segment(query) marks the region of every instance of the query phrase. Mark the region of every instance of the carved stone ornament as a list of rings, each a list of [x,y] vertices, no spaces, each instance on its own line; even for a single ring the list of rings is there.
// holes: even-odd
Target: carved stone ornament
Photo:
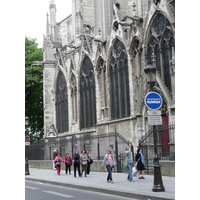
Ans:
[[[115,32],[118,30],[119,26],[118,22],[116,20],[113,24],[113,28]]]
[[[51,124],[47,132],[47,136],[52,137],[56,137],[58,134],[54,124]]]
[[[157,7],[159,5],[161,0],[153,0],[154,3]]]
[[[135,25],[133,28],[135,35],[137,32],[137,27]]]

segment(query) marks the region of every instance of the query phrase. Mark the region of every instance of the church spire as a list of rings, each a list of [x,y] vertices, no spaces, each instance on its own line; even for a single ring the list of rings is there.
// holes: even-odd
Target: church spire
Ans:
[[[49,35],[49,15],[48,12],[46,16],[47,16],[46,30],[46,37],[50,36]]]
[[[56,7],[55,0],[51,0],[50,3],[49,9],[50,11],[50,24],[51,36],[53,40],[54,42],[56,37],[56,35],[55,37],[56,32],[55,28],[56,30]]]

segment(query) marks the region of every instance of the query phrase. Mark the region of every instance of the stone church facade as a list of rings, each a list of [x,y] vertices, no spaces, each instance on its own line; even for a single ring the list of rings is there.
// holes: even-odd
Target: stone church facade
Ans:
[[[156,67],[156,84],[157,92],[163,97],[162,116],[165,124],[171,124],[175,123],[175,10],[175,0],[72,0],[72,14],[68,16],[60,22],[56,22],[56,4],[54,0],[50,0],[49,13],[47,14],[46,35],[44,35],[43,48],[44,57],[43,66],[44,114],[44,139],[66,137],[103,134],[113,132],[114,126],[123,137],[132,142],[134,146],[138,146],[139,139],[147,133],[149,129],[147,117],[147,109],[144,103],[145,96],[150,90],[145,80],[144,69],[149,62]]]

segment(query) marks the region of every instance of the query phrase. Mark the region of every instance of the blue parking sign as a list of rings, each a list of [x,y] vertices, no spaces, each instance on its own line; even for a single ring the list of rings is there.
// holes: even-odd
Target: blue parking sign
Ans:
[[[162,97],[156,92],[149,92],[145,97],[145,103],[147,107],[151,110],[158,110],[162,105]]]

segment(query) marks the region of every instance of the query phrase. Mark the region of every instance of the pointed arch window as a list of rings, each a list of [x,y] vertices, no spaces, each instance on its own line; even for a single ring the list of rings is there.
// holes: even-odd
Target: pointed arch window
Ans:
[[[96,105],[95,86],[95,79],[94,77],[92,64],[90,58],[87,56],[86,56],[83,61],[83,63],[81,69],[80,88],[80,116],[81,114],[80,125],[81,129],[86,128],[94,127],[96,123]]]
[[[69,131],[69,127],[68,110],[68,95],[66,81],[64,76],[62,72],[59,72],[58,79],[57,78],[56,95],[56,105],[55,103],[56,111],[56,124],[58,132],[58,133],[62,133],[67,132]]]
[[[71,92],[72,108],[72,118],[73,122],[76,122],[77,120],[77,89],[76,78],[73,72],[71,70]]]
[[[153,36],[151,36],[148,46],[148,60],[151,65],[152,63],[152,55],[153,51],[156,57],[156,68],[160,75],[161,75],[161,71],[160,60],[160,50],[158,40]]]
[[[171,82],[170,67],[169,62],[172,58],[172,48],[176,49],[175,48],[175,41],[173,33],[170,22],[168,20],[165,16],[159,13],[155,18],[153,21],[149,35],[149,39],[147,47],[147,56],[148,62],[152,64],[152,53],[154,53],[156,57],[156,66],[157,70],[162,78],[164,79],[165,84],[169,90],[170,92],[171,90]]]
[[[125,48],[121,41],[117,38],[112,47],[112,51],[111,54],[109,67],[110,73],[110,86],[111,102],[110,100],[111,106],[111,119],[117,119],[126,117],[130,116],[130,103],[129,86],[129,82],[128,63],[127,56]]]

